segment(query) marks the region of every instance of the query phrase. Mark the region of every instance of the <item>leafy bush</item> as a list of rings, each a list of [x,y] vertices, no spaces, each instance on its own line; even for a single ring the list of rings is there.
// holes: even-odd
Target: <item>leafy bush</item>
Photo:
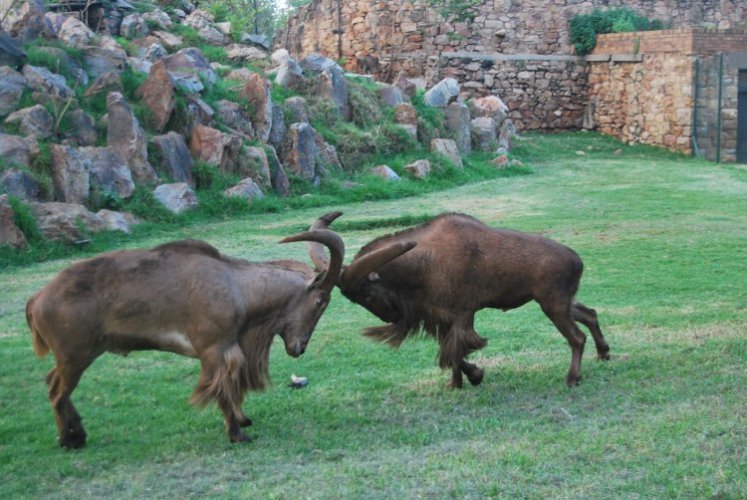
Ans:
[[[590,54],[596,45],[596,38],[598,34],[656,30],[663,29],[663,23],[658,20],[650,20],[628,8],[619,8],[617,9],[602,10],[596,9],[588,14],[576,15],[570,22],[570,39],[579,55]]]

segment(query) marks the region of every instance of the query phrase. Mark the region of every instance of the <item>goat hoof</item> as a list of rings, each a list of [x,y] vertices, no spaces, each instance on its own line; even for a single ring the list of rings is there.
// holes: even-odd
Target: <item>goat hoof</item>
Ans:
[[[247,427],[252,425],[252,420],[248,417],[246,415],[242,415],[242,417],[238,419],[238,425],[241,427]]]
[[[480,385],[483,380],[484,376],[484,370],[479,368],[475,367],[476,368],[469,373],[467,373],[467,377],[471,385],[475,386]]]
[[[611,359],[611,356],[609,352],[609,347],[607,350],[603,351],[598,351],[598,356],[597,354],[598,359],[603,361],[607,361]]]
[[[59,443],[61,447],[68,449],[77,449],[81,448],[85,445],[87,436],[85,431],[81,429],[71,429],[65,434],[60,436],[60,440]]]
[[[581,376],[574,377],[570,376],[568,376],[567,381],[567,386],[570,388],[580,385],[581,377]]]
[[[242,432],[238,432],[238,433],[229,436],[229,438],[230,442],[235,443],[247,443],[252,441],[251,437]]]
[[[463,389],[463,384],[461,381],[457,381],[451,380],[450,382],[446,384],[446,388],[450,390],[454,390]]]

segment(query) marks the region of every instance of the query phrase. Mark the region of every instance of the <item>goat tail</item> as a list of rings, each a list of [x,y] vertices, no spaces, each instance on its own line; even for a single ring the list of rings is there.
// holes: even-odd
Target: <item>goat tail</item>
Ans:
[[[401,323],[393,323],[382,326],[365,328],[363,335],[377,341],[388,344],[391,348],[398,348],[409,335],[417,332],[417,328],[410,328]]]
[[[31,332],[32,338],[33,348],[37,356],[41,358],[47,355],[50,350],[49,346],[40,334],[34,323],[33,318],[32,310],[38,296],[37,294],[27,301],[26,310],[26,318]]]
[[[444,369],[457,367],[466,356],[475,351],[484,348],[487,344],[487,339],[480,337],[473,328],[455,324],[448,329],[441,325],[438,326],[438,337],[440,348],[438,356],[439,366]]]
[[[197,406],[204,406],[212,400],[229,403],[233,407],[240,407],[243,400],[244,385],[243,380],[246,362],[246,358],[239,344],[234,344],[230,347],[203,362],[202,370],[198,384],[189,402]]]

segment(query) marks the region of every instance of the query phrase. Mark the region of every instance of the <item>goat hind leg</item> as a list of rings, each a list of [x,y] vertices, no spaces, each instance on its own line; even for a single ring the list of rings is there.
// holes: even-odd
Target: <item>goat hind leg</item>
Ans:
[[[582,360],[586,337],[574,322],[571,311],[571,306],[557,305],[554,307],[549,307],[542,305],[543,312],[548,316],[559,331],[566,339],[571,348],[572,354],[571,362],[566,381],[569,387],[580,384],[581,376],[581,360]]]
[[[80,416],[73,404],[70,397],[78,383],[85,368],[74,364],[59,364],[47,374],[46,380],[49,386],[49,398],[52,404],[58,429],[60,446],[69,449],[76,449],[84,446],[87,436]]]
[[[595,310],[577,302],[572,305],[573,319],[585,325],[590,331],[596,347],[598,359],[605,360],[610,360],[610,348],[603,336],[598,321],[597,315]]]

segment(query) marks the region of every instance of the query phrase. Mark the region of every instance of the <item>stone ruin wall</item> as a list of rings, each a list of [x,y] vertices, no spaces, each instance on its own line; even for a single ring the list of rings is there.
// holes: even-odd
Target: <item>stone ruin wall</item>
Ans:
[[[594,120],[600,132],[617,137],[627,143],[640,143],[666,147],[670,150],[693,154],[692,132],[697,132],[699,148],[709,160],[716,160],[718,126],[717,122],[718,96],[719,53],[730,54],[724,58],[721,112],[721,161],[735,161],[737,141],[737,76],[739,67],[747,68],[747,30],[712,31],[693,29],[673,30],[602,35],[589,61],[589,94],[594,105]]]
[[[742,0],[640,0],[632,1],[604,0],[487,0],[477,6],[474,21],[450,22],[440,17],[437,9],[427,8],[425,0],[403,1],[349,0],[315,0],[291,17],[287,26],[276,34],[276,46],[287,48],[294,57],[301,58],[314,51],[344,62],[345,69],[357,71],[356,56],[373,54],[380,60],[381,69],[376,78],[389,81],[401,72],[411,77],[424,76],[430,85],[447,76],[455,76],[470,96],[498,94],[509,107],[511,117],[519,130],[581,128],[588,94],[587,66],[583,60],[576,57],[569,42],[568,23],[573,16],[600,8],[627,6],[651,18],[656,18],[673,27],[700,27],[706,25],[719,28],[731,28],[747,24],[747,4]]]

